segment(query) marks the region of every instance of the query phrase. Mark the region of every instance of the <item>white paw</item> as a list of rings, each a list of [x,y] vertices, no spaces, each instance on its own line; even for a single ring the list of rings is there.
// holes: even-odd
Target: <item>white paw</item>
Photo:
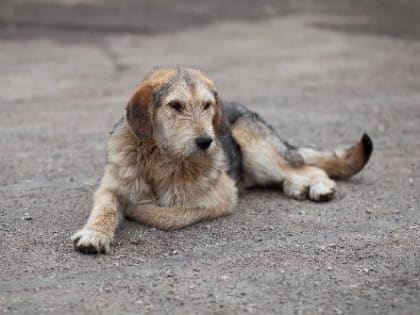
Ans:
[[[112,241],[112,236],[93,230],[88,229],[84,228],[74,234],[71,238],[76,249],[81,252],[85,254],[91,254],[108,253],[110,250],[110,245]]]
[[[305,200],[308,194],[309,184],[309,180],[303,177],[299,176],[294,176],[293,178],[285,180],[283,183],[283,190],[286,195],[290,197],[299,200]]]
[[[330,179],[326,178],[326,179],[319,180],[312,184],[311,185],[309,191],[309,198],[314,201],[328,201],[332,199],[335,193],[336,186],[335,182]]]

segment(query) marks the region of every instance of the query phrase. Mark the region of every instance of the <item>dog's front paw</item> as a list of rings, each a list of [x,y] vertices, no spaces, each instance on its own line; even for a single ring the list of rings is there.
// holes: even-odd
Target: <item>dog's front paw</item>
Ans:
[[[84,228],[73,235],[71,238],[75,247],[75,249],[85,254],[90,254],[109,253],[110,249],[110,245],[112,240],[112,236],[90,229]]]

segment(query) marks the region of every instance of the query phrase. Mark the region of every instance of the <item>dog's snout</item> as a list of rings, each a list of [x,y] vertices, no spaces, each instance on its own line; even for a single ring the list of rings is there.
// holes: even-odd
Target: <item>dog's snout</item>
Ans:
[[[211,137],[207,136],[201,136],[197,138],[196,137],[195,141],[198,148],[202,150],[207,150],[210,146],[213,141]]]

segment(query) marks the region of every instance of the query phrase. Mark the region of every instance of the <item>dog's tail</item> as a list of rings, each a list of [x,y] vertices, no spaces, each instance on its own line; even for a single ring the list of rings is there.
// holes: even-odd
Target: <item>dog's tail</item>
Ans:
[[[319,151],[314,149],[306,148],[296,148],[297,152],[300,156],[304,164],[318,167],[325,170],[330,177],[335,178],[348,178],[356,174],[363,169],[369,160],[373,150],[373,144],[371,138],[366,134],[364,134],[359,142],[349,147],[338,149],[332,152]]]

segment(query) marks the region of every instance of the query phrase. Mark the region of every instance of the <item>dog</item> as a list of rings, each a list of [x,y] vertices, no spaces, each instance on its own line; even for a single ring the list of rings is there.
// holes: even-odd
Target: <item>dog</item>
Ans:
[[[123,217],[163,230],[179,229],[200,221],[221,217],[234,213],[238,198],[238,191],[244,188],[269,185],[278,187],[289,197],[300,200],[326,201],[333,198],[336,188],[333,178],[348,178],[359,172],[369,160],[374,146],[366,133],[356,145],[330,152],[293,146],[280,138],[272,127],[257,114],[237,103],[223,103],[212,80],[199,70],[188,68],[156,69],[142,81],[126,107],[126,114],[114,127],[107,144],[107,158],[104,173],[99,186],[94,194],[93,208],[85,226],[71,237],[75,247],[81,253],[108,253],[118,224]]]

